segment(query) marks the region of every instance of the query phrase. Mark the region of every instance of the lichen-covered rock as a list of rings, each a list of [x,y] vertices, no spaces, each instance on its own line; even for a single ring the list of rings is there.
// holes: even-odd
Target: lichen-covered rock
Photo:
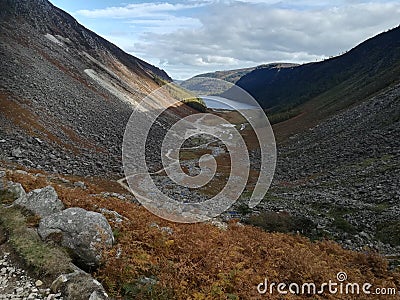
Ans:
[[[102,251],[112,246],[113,240],[113,235],[112,230],[107,220],[102,214],[85,210],[81,208],[70,208],[61,212],[53,214],[42,219],[39,224],[38,232],[42,239],[55,239],[63,246],[70,249],[78,263],[86,267],[97,267],[100,262]]]
[[[84,272],[80,271],[74,271],[76,272],[61,275],[53,282],[51,286],[51,290],[55,293],[61,293],[64,300],[105,300],[109,298],[105,291],[103,287],[98,281],[94,279],[88,274]]]
[[[24,189],[20,183],[8,182],[7,186],[7,190],[12,193],[15,196],[15,200],[16,199],[14,203],[23,203],[27,201],[27,195]]]
[[[42,217],[48,216],[57,212],[60,212],[64,207],[56,192],[52,186],[48,186],[41,189],[36,189],[30,192],[24,197],[19,197],[15,202],[15,204],[23,207]]]

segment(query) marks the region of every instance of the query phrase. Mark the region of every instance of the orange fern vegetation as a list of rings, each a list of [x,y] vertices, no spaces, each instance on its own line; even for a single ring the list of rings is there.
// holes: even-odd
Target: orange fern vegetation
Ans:
[[[193,224],[179,224],[168,222],[153,215],[144,208],[135,204],[115,198],[100,196],[99,192],[117,188],[114,182],[104,183],[100,186],[92,180],[86,179],[87,189],[76,188],[52,179],[14,173],[8,173],[9,179],[19,182],[28,190],[52,184],[67,207],[76,206],[95,211],[104,208],[115,211],[126,218],[119,224],[112,215],[106,215],[114,231],[116,242],[114,247],[103,256],[104,263],[95,273],[96,278],[100,280],[111,295],[118,299],[309,299],[396,299],[400,296],[356,295],[325,293],[321,295],[281,295],[276,291],[272,294],[259,295],[256,286],[267,278],[269,282],[295,283],[299,284],[312,282],[318,285],[331,280],[335,283],[337,272],[347,272],[348,282],[363,284],[367,282],[376,287],[394,288],[399,287],[400,273],[388,270],[388,263],[378,254],[366,251],[362,253],[345,250],[335,242],[325,240],[314,242],[299,235],[268,233],[258,228],[232,221],[227,230],[222,230],[210,224],[205,223]],[[160,230],[166,226],[169,230]]]

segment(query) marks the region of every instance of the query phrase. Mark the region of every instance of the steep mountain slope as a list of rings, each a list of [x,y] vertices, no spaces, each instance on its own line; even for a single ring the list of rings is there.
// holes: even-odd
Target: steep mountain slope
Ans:
[[[400,26],[368,40],[343,55],[322,62],[312,63],[285,69],[259,68],[242,77],[237,83],[241,87],[250,92],[264,108],[274,111],[281,111],[309,101],[319,96],[319,102],[313,106],[319,104],[321,110],[325,110],[325,114],[337,111],[361,100],[398,80],[400,73]]]
[[[170,81],[170,77],[162,70],[126,53],[114,45],[81,25],[70,15],[54,6],[48,0],[26,0],[28,1],[1,0],[1,10],[0,15],[2,20],[6,22],[15,17],[21,20],[21,18],[39,32],[45,34],[59,35],[70,40],[75,45],[78,50],[86,51],[97,59],[101,58],[106,60],[107,55],[111,57],[107,58],[112,59],[112,56],[117,57],[119,61],[127,67],[143,76],[152,79],[156,76],[163,79]]]
[[[79,24],[75,19],[46,0],[0,0],[0,136],[1,160],[15,162],[30,167],[63,173],[84,174],[119,173],[123,130],[135,104],[162,83],[172,81],[165,72],[143,61],[124,52],[120,49]]]
[[[286,211],[289,215],[308,220],[298,230],[312,237],[324,236],[339,241],[348,248],[359,250],[373,248],[396,259],[400,258],[400,218],[398,212],[400,208],[400,172],[400,27],[368,40],[342,56],[324,62],[275,71],[262,69],[256,70],[242,78],[238,84],[258,83],[249,87],[251,92],[261,95],[258,99],[269,111],[281,109],[301,103],[296,108],[298,115],[273,126],[278,143],[278,159],[273,185],[264,201],[259,207],[259,211]]]
[[[365,101],[324,120],[309,130],[293,135],[278,147],[279,154],[273,187],[260,210],[283,210],[297,216],[311,220],[312,235],[321,235],[333,238],[350,248],[360,250],[367,246],[398,258],[400,254],[400,242],[398,236],[400,225],[399,211],[400,207],[400,196],[399,192],[400,178],[400,83],[384,89]],[[275,125],[275,135],[288,128],[280,128],[285,122]]]

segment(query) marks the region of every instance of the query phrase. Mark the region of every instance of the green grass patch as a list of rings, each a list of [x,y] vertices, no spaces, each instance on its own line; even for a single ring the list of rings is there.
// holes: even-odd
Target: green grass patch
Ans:
[[[268,193],[264,196],[263,201],[264,202],[271,202],[280,201],[284,201],[284,198],[278,196],[270,193]]]
[[[132,283],[125,283],[122,288],[122,293],[126,299],[161,300],[165,300],[176,299],[173,290],[162,286],[156,283],[153,284],[151,283],[144,284],[139,281]]]
[[[294,233],[292,232],[300,231],[305,235],[309,235],[315,228],[315,224],[310,220],[306,218],[293,216],[288,213],[284,212],[279,212],[281,213],[270,211],[264,211],[259,214],[251,216],[245,220],[245,223],[261,228],[269,232]]]
[[[202,98],[196,97],[190,97],[192,98],[187,98],[181,101],[185,104],[192,108],[193,108],[198,111],[204,113],[207,111],[207,107],[205,103]]]
[[[373,208],[372,210],[375,212],[380,213],[385,211],[386,210],[392,206],[387,202],[381,202],[383,203],[376,204]]]
[[[349,233],[354,234],[357,232],[356,228],[345,219],[342,217],[336,217],[333,222],[332,225],[338,229],[339,230]]]
[[[171,96],[179,100],[183,103],[195,109],[200,112],[206,112],[207,108],[206,104],[205,103],[202,99],[198,97],[192,92],[181,87],[181,86],[174,84],[167,84],[166,88]]]
[[[6,189],[7,190],[0,190],[0,203],[3,204],[10,204],[14,202],[16,200],[17,196],[12,192]]]
[[[357,229],[344,218],[344,215],[352,212],[352,210],[348,208],[340,207],[331,207],[328,213],[328,216],[333,218],[334,220],[331,224],[338,229],[338,230],[352,234],[353,234],[357,233]]]
[[[295,117],[299,115],[302,112],[298,109],[290,109],[270,114],[267,114],[269,122],[273,125],[278,123],[283,122],[290,119]]]
[[[378,158],[374,157],[369,157],[364,159],[360,162],[355,165],[361,168],[367,168],[374,165],[374,164],[378,164],[380,165],[383,163],[381,162],[390,163],[394,157],[392,156],[394,155],[385,154]]]
[[[237,213],[238,213],[243,216],[247,215],[251,213],[252,213],[252,209],[250,208],[249,207],[247,203],[243,203],[243,202],[238,205],[237,205],[236,209]]]
[[[343,215],[352,213],[352,210],[348,208],[342,207],[333,206],[327,203],[312,203],[311,206],[315,213],[316,214],[322,214],[328,217],[333,219],[332,224],[337,230],[353,234],[357,233],[357,229],[343,217],[345,216]]]
[[[71,261],[66,251],[59,247],[42,242],[40,238],[35,231],[27,227],[27,219],[18,208],[8,208],[0,207],[0,226],[9,234],[9,243],[16,253],[22,259],[29,269],[33,271],[35,275],[42,276],[57,276],[63,273],[70,272],[70,263]]]
[[[377,227],[376,234],[376,238],[385,243],[389,244],[393,246],[400,246],[400,221],[394,221],[396,222],[392,222],[386,223],[388,222],[378,224]]]

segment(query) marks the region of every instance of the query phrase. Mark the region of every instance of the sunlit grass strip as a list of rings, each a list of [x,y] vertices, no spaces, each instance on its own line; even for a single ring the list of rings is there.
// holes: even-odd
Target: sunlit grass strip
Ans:
[[[9,237],[9,243],[18,256],[20,256],[29,269],[30,269],[37,275],[56,276],[70,271],[70,266],[71,260],[66,251],[59,247],[42,242],[35,231],[27,227],[27,219],[18,208],[10,208],[0,207],[0,225],[7,233]]]

